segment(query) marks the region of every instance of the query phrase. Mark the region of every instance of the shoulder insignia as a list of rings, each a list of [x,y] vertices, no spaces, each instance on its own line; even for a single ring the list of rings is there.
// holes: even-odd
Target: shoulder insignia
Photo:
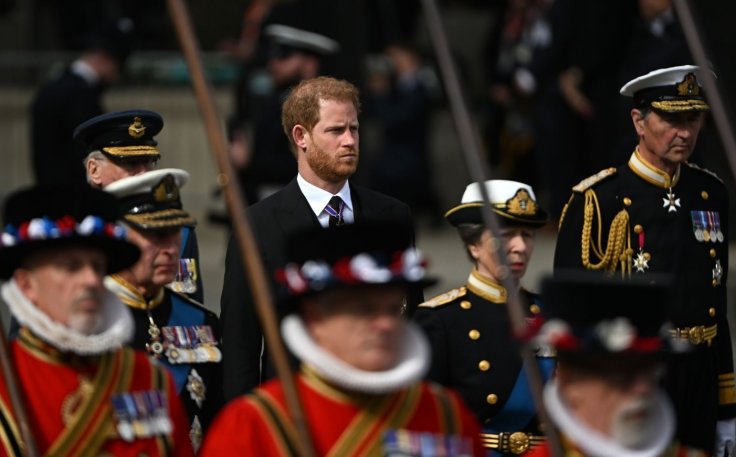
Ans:
[[[584,179],[572,188],[573,191],[581,193],[601,181],[615,174],[617,170],[613,167],[599,171],[598,173]]]
[[[460,287],[449,291],[433,298],[418,305],[419,307],[428,308],[434,308],[448,303],[460,297],[464,296],[467,292],[466,287]]]
[[[715,172],[699,166],[693,163],[689,162],[686,161],[685,163],[689,168],[703,172],[711,176],[716,179],[723,184],[724,182]]]

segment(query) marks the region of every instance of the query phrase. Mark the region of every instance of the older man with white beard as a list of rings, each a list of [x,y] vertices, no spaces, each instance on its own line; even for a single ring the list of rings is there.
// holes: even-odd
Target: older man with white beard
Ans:
[[[165,369],[149,361],[145,355],[121,346],[133,335],[133,321],[125,306],[104,287],[103,277],[134,264],[140,251],[125,239],[125,229],[115,224],[119,211],[115,199],[99,190],[36,187],[13,193],[6,202],[3,228],[0,238],[0,279],[8,281],[2,286],[2,296],[20,326],[19,334],[8,347],[19,382],[19,391],[11,391],[5,378],[0,381],[0,455],[24,455],[29,445],[18,432],[20,424],[13,400],[24,401],[34,447],[43,455],[152,455],[191,456],[184,410],[176,394],[173,381]]]
[[[547,384],[544,391],[544,404],[555,427],[559,430],[564,454],[585,457],[615,457],[706,456],[704,451],[686,448],[674,442],[675,424],[674,410],[668,397],[659,385],[664,369],[665,356],[672,351],[686,349],[685,342],[675,342],[676,346],[665,347],[672,340],[667,338],[669,325],[666,321],[666,308],[675,297],[672,277],[652,275],[646,280],[630,280],[566,271],[544,281],[542,292],[545,301],[546,319],[535,339],[539,344],[552,346],[557,351],[558,363],[556,377]],[[529,452],[530,457],[551,456],[548,443]]]

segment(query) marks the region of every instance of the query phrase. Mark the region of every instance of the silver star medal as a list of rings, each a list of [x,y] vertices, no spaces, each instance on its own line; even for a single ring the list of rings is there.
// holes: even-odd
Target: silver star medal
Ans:
[[[721,279],[723,275],[723,269],[720,260],[716,260],[714,268],[712,269],[713,281],[714,279],[716,285],[720,285],[721,283]]]
[[[206,388],[205,384],[202,378],[196,370],[192,369],[188,376],[188,382],[186,387],[190,394],[191,399],[194,400],[198,407],[201,408],[204,401],[205,400]]]
[[[668,207],[668,212],[676,212],[678,207],[680,207],[680,199],[676,198],[675,194],[670,191],[670,192],[666,194],[668,198],[663,198],[663,207]]]
[[[636,272],[645,272],[649,267],[648,260],[641,250],[633,260],[633,266],[636,270]]]

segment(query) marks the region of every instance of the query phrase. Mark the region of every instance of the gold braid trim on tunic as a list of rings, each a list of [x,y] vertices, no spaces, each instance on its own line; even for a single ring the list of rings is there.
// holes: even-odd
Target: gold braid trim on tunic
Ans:
[[[585,192],[584,216],[581,240],[582,247],[581,256],[582,264],[586,269],[595,270],[603,270],[609,273],[614,273],[620,263],[622,275],[631,273],[631,261],[633,253],[631,242],[629,226],[629,213],[624,209],[620,210],[611,222],[605,252],[602,248],[601,239],[603,227],[600,208],[596,194],[591,188]],[[595,211],[597,230],[597,243],[591,243],[593,225],[594,211]],[[591,263],[590,257],[591,251],[598,258],[598,263]]]

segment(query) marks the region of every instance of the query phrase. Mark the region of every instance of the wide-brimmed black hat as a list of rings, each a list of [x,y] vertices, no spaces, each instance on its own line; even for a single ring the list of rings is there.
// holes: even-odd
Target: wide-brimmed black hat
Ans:
[[[154,161],[160,159],[160,155],[155,137],[161,130],[163,126],[163,118],[157,113],[149,110],[133,109],[129,110],[112,112],[94,117],[77,126],[73,134],[74,139],[85,144],[88,152],[99,150],[107,156],[117,160],[149,160]]]
[[[490,201],[492,210],[501,217],[499,222],[503,224],[522,225],[533,227],[540,227],[546,224],[548,220],[547,213],[538,205],[533,189],[529,185],[514,181],[506,180],[489,180],[484,182]],[[452,225],[457,226],[461,224],[483,224],[482,209],[484,202],[479,183],[472,183],[467,186],[461,199],[461,203],[446,212],[445,217]]]
[[[288,238],[286,247],[288,262],[276,272],[276,280],[284,286],[280,298],[285,302],[332,289],[365,286],[398,284],[425,287],[436,283],[436,279],[427,275],[427,262],[421,252],[414,248],[404,225],[389,221],[385,222],[364,222],[326,228],[314,227],[297,232]]]
[[[121,71],[136,45],[135,40],[135,26],[133,21],[129,17],[110,18],[100,22],[95,28],[85,35],[83,45],[84,49],[88,51],[95,50],[102,50],[111,56],[119,64]]]
[[[698,66],[686,65],[655,70],[634,79],[625,84],[620,90],[620,94],[633,98],[634,104],[637,108],[649,108],[659,111],[670,113],[693,111],[708,111],[711,107],[706,103],[704,91],[700,84],[701,76],[701,71]]]
[[[11,195],[6,201],[3,214],[4,227],[0,240],[0,279],[8,279],[29,254],[45,249],[57,247],[76,246],[98,248],[107,255],[107,273],[113,273],[128,267],[136,262],[140,254],[139,248],[125,240],[125,228],[115,223],[120,218],[120,210],[116,199],[102,191],[83,186],[77,188],[65,187],[41,187],[37,186],[21,190]]]
[[[189,178],[189,174],[184,170],[171,168],[148,171],[138,175],[126,177],[112,183],[105,187],[104,191],[115,195],[119,200],[123,214],[123,220],[134,227],[144,230],[164,230],[196,225],[196,220],[188,212],[183,209],[180,194],[180,188],[184,186]]]
[[[670,348],[668,309],[677,298],[673,277],[665,274],[650,274],[640,277],[623,278],[584,270],[557,271],[554,276],[543,279],[541,293],[545,306],[545,320],[536,337],[540,343],[551,345],[559,352],[598,354],[635,354],[658,353]]]

